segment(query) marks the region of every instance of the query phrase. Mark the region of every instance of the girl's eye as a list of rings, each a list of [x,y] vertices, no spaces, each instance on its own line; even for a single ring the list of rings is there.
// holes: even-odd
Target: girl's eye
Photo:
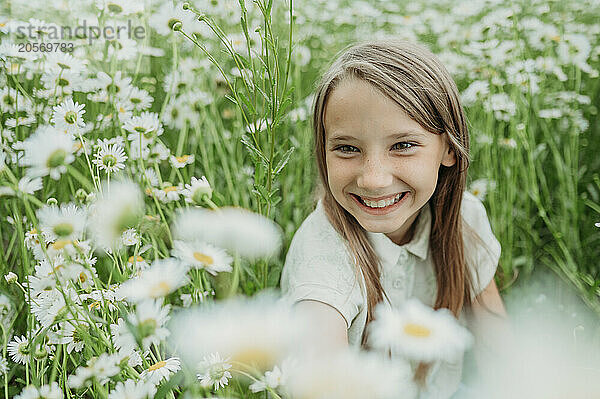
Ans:
[[[393,149],[397,146],[398,146],[397,149],[402,150],[407,150],[414,147],[414,144],[406,142],[398,142],[392,146],[392,150]]]
[[[346,153],[357,152],[358,150],[357,148],[350,145],[343,145],[336,148],[336,150],[343,152],[341,153]]]

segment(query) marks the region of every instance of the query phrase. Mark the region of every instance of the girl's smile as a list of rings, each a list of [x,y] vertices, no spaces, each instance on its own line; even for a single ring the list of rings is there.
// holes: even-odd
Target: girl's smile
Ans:
[[[325,108],[324,123],[326,135],[326,161],[328,182],[333,196],[340,205],[353,216],[366,231],[384,233],[395,243],[402,245],[421,208],[426,204],[435,191],[440,165],[451,166],[456,162],[454,153],[447,144],[445,134],[437,134],[427,131],[411,118],[400,106],[369,83],[357,78],[349,78],[340,82],[330,94]]]

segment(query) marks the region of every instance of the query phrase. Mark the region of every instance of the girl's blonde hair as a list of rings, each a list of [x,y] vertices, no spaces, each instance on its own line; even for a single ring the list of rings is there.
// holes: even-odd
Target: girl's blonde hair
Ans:
[[[379,260],[364,230],[352,215],[337,203],[328,184],[326,160],[326,134],[324,124],[324,113],[329,95],[343,79],[356,78],[368,82],[399,105],[410,117],[428,131],[440,135],[445,134],[449,145],[456,155],[456,162],[452,167],[440,166],[437,186],[427,206],[431,206],[432,222],[430,244],[437,284],[437,295],[434,308],[448,308],[457,318],[464,306],[471,306],[473,287],[464,252],[460,209],[469,163],[469,135],[465,117],[459,98],[459,93],[452,78],[434,54],[420,45],[400,40],[369,41],[353,45],[341,52],[324,75],[317,87],[314,102],[313,129],[317,164],[323,193],[321,198],[330,222],[346,241],[357,267],[357,277],[362,272],[366,287],[368,309],[367,314],[367,325],[373,320],[375,307],[386,295],[380,279],[380,267]],[[419,364],[415,374],[415,380],[424,385],[428,364]],[[367,348],[368,332],[365,327],[360,345]]]

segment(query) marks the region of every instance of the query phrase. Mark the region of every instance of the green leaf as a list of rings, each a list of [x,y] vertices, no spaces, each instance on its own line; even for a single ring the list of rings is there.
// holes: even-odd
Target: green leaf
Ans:
[[[253,144],[251,140],[247,135],[243,135],[241,139],[241,141],[246,147],[249,151],[252,157],[255,164],[257,164],[259,159],[264,166],[268,166],[269,163],[268,160],[258,148]]]
[[[292,153],[293,153],[295,149],[296,148],[292,146],[291,148],[287,150],[278,163],[273,172],[276,177],[283,169],[288,162]]]

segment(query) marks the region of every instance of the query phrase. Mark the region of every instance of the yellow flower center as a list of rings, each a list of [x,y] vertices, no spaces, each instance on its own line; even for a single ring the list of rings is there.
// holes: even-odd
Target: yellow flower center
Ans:
[[[198,252],[194,252],[194,254],[193,255],[195,259],[207,265],[211,265],[215,262],[214,261],[212,257],[202,253]]]
[[[169,192],[176,191],[177,189],[177,187],[175,186],[170,186],[163,189],[163,191],[167,193]]]
[[[426,327],[422,325],[411,323],[407,323],[404,327],[404,333],[407,333],[406,334],[414,337],[423,338],[427,337],[431,335],[431,330]]]
[[[159,361],[148,368],[148,371],[153,371],[161,368],[165,366],[166,364],[166,362],[164,361]]]
[[[170,289],[170,287],[168,283],[164,281],[161,281],[152,288],[151,293],[153,297],[156,297],[163,296],[169,293]]]
[[[98,308],[100,307],[100,303],[101,302],[97,301],[89,305],[89,308],[90,310],[94,308]]]
[[[138,255],[135,261],[138,262],[142,262],[145,260],[142,257]],[[128,264],[129,263],[133,264],[134,262],[134,257],[132,256],[130,256],[128,260]]]
[[[183,155],[185,156],[177,157],[176,156],[176,160],[181,163],[185,162],[189,159],[189,155]]]
[[[71,240],[57,240],[57,241],[51,244],[52,248],[56,250],[60,250],[64,248],[67,245],[71,243]]]
[[[79,275],[79,279],[80,283],[85,283],[83,282],[87,281],[87,277],[84,272],[81,272]]]
[[[241,363],[247,365],[251,365],[259,369],[263,370],[267,370],[272,368],[274,363],[276,360],[275,354],[264,349],[266,348],[253,347],[244,348],[238,352],[232,357],[232,361]]]

